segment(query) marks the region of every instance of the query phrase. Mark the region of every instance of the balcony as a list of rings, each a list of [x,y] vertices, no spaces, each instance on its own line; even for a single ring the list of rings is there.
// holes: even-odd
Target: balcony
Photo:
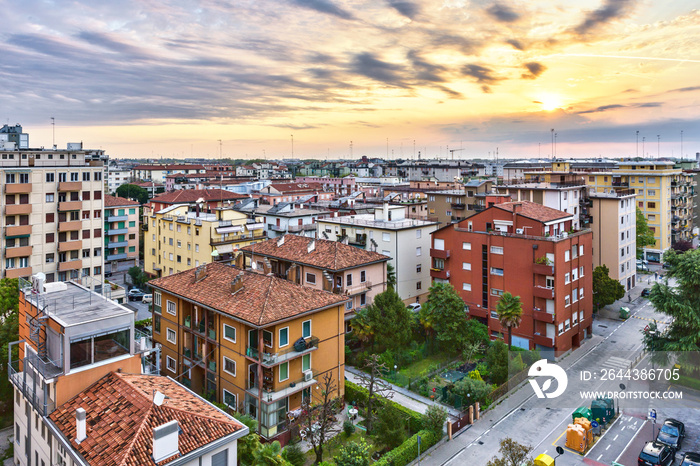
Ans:
[[[7,237],[30,236],[32,231],[32,225],[20,225],[18,226],[7,226],[5,230],[5,236]]]
[[[111,229],[105,232],[106,235],[110,236],[115,235],[128,234],[129,231],[128,228],[119,228],[117,229]]]
[[[317,371],[312,371],[312,377],[308,381],[304,376],[291,382],[287,381],[281,383],[277,383],[277,390],[273,391],[265,391],[263,394],[263,402],[267,404],[276,402],[301,391],[308,387],[311,387],[317,384]],[[257,398],[259,394],[259,389],[256,381],[246,392],[252,396]]]
[[[538,263],[534,263],[533,266],[533,272],[536,274],[549,276],[553,276],[554,274],[554,266],[552,265],[542,264]]]
[[[465,205],[464,203],[451,203],[451,205],[452,209],[457,210],[464,210],[466,206]]]
[[[117,241],[115,242],[108,242],[107,244],[107,248],[111,249],[114,248],[126,247],[129,245],[128,241]]]
[[[624,181],[618,180],[612,182],[612,186],[616,188],[621,187],[627,188],[629,187],[629,183],[628,181]]]
[[[290,225],[288,228],[288,232],[291,233],[295,233],[305,231],[315,231],[316,229],[316,224],[310,223],[312,224],[294,225]]]
[[[121,253],[123,254],[115,254],[107,255],[106,258],[107,261],[122,260],[127,259],[127,254],[125,253]]]
[[[534,297],[538,297],[546,299],[554,299],[554,290],[555,289],[537,285],[539,286],[534,286],[533,292]]]
[[[58,232],[63,232],[78,231],[82,229],[82,221],[78,220],[74,221],[59,221],[58,228]]]
[[[46,416],[55,410],[55,403],[51,401],[48,393],[42,389],[41,380],[42,377],[46,379],[52,378],[63,373],[63,370],[56,364],[52,362],[47,363],[38,358],[39,357],[30,353],[22,360],[16,360],[11,363],[9,369],[9,379],[14,386],[22,393],[24,397],[42,416]],[[35,371],[41,374],[35,379],[34,375]]]
[[[533,334],[533,339],[534,343],[543,346],[552,348],[554,345],[553,339],[549,337],[544,336],[535,334],[534,336]]]
[[[109,216],[105,219],[107,223],[117,222],[122,221],[128,221],[128,215],[112,215],[114,216]]]
[[[80,259],[75,259],[77,260],[72,260],[59,263],[58,270],[60,272],[75,270],[78,270],[82,268],[82,260]]]
[[[469,316],[473,317],[477,317],[486,318],[490,315],[487,309],[480,307],[476,307],[470,306],[468,312]]]
[[[300,340],[296,343],[293,344],[291,348],[275,353],[263,353],[262,365],[266,367],[272,367],[293,359],[300,357],[305,354],[318,350],[319,338],[312,336],[304,340],[305,347],[301,346]],[[258,362],[258,353],[257,349],[250,346],[246,347],[246,357],[254,361]]]
[[[6,269],[5,274],[5,278],[11,278],[28,277],[32,275],[32,267],[25,267],[23,268]]]
[[[32,183],[14,183],[10,184],[5,184],[5,194],[27,194],[32,192]]]
[[[431,268],[430,270],[430,274],[431,278],[438,279],[446,280],[450,278],[450,271],[448,270],[435,268]]]
[[[550,323],[554,323],[554,314],[553,314],[539,310],[534,310],[533,308],[533,313],[534,319],[541,322]]]
[[[6,205],[5,211],[5,215],[26,215],[32,212],[32,204],[13,204],[11,205]]]
[[[440,250],[432,248],[430,250],[430,256],[434,258],[441,259],[448,259],[450,256],[450,250]]]
[[[478,204],[474,204],[474,211],[476,212],[480,212],[486,209],[485,205]]]
[[[82,208],[82,201],[64,201],[58,203],[58,212],[74,211],[81,210]]]
[[[72,181],[70,182],[59,182],[58,185],[58,192],[67,192],[80,191],[82,188],[82,182],[78,181]]]
[[[10,258],[23,257],[32,256],[32,246],[20,246],[22,247],[5,248],[5,257]]]

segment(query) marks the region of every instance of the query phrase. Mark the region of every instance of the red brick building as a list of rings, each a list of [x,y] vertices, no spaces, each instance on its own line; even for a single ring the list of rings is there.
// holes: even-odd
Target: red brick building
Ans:
[[[521,297],[523,312],[521,325],[512,331],[513,345],[529,349],[553,350],[557,356],[580,345],[584,338],[591,334],[592,316],[592,237],[590,230],[571,231],[573,216],[568,213],[526,201],[497,204],[458,223],[449,225],[433,233],[431,278],[436,281],[450,281],[467,305],[469,316],[487,324],[491,338],[500,338],[508,332],[501,328],[496,312],[496,306],[502,293],[506,291]]]

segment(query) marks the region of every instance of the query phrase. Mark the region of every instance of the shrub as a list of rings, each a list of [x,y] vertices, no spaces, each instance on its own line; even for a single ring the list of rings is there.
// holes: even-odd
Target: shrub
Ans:
[[[483,379],[478,369],[476,369],[474,370],[469,372],[468,375],[469,378],[474,380],[478,380],[483,382]]]
[[[409,421],[409,429],[411,433],[419,431],[422,427],[422,419],[421,415],[391,400],[385,400],[385,403],[395,410],[401,413],[403,419],[408,417]],[[345,401],[349,403],[355,402],[357,404],[363,405],[367,402],[368,390],[350,381],[346,380],[345,383]]]
[[[306,458],[304,453],[301,449],[300,445],[297,443],[295,444],[290,444],[286,446],[282,453],[282,457],[293,466],[304,466]]]
[[[442,434],[438,435],[427,430],[422,430],[407,440],[398,447],[384,455],[381,459],[373,464],[375,466],[405,466],[416,458],[418,454],[417,436],[421,436],[421,454],[434,445],[442,438]]]
[[[447,417],[447,411],[442,407],[434,405],[430,405],[423,416],[423,427],[424,429],[435,433],[441,435],[443,431],[443,427]]]
[[[349,420],[345,420],[343,424],[343,430],[347,437],[351,436],[355,431],[356,429],[354,424]]]
[[[334,457],[335,463],[338,466],[369,466],[370,462],[370,456],[369,447],[363,439],[360,439],[359,442],[350,442],[340,450],[339,454]]]
[[[466,377],[455,383],[453,391],[454,394],[462,397],[464,403],[469,404],[476,401],[483,402],[492,390],[492,387],[483,381],[482,381]]]

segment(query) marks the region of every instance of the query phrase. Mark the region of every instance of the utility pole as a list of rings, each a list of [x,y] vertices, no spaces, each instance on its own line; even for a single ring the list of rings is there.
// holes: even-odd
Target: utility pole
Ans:
[[[291,157],[294,158],[294,138],[292,133],[291,136]]]
[[[55,118],[53,117],[51,117],[52,123],[52,147],[56,148],[55,147]]]
[[[636,134],[636,157],[639,157],[639,153],[638,149],[639,143],[639,132],[637,129]]]
[[[642,156],[644,159],[645,155],[645,137],[642,137],[643,152]]]
[[[220,150],[220,160],[222,157],[222,140],[220,139],[217,141],[219,142]]]
[[[660,135],[657,135],[657,158],[660,158]]]
[[[683,130],[680,131],[681,141],[681,159],[683,159]]]
[[[554,130],[552,127],[551,132],[551,154],[553,160],[554,158]]]

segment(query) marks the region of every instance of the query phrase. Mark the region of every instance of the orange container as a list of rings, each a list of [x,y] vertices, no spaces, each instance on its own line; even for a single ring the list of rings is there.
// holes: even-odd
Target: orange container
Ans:
[[[569,424],[567,428],[566,435],[566,447],[579,452],[584,452],[587,446],[586,431],[581,425],[577,424]]]
[[[586,431],[586,435],[587,445],[591,445],[593,442],[593,435],[591,423],[587,418],[577,418],[574,420],[574,424],[582,426]]]

